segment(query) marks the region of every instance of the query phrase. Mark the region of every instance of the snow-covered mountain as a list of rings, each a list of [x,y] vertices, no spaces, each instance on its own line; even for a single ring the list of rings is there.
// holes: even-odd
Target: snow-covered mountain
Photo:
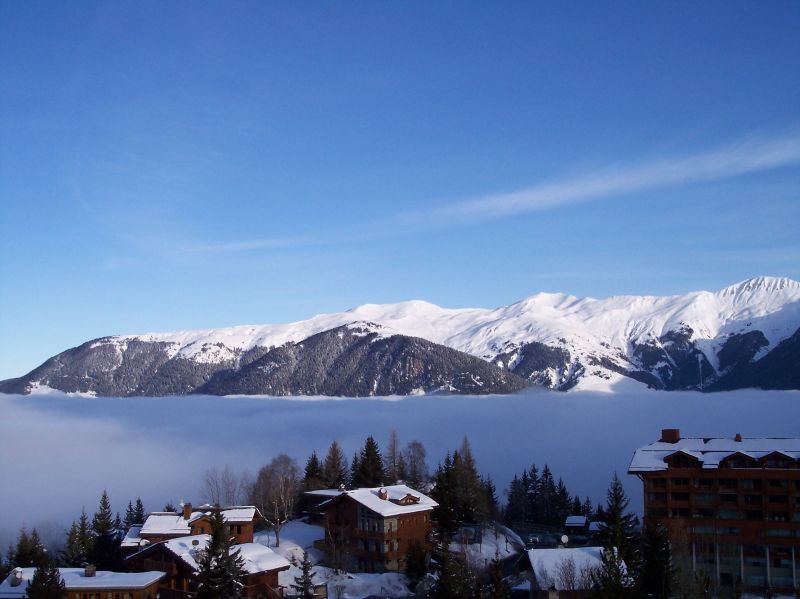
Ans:
[[[349,336],[354,328],[367,337],[373,361],[385,359],[387,338],[427,340],[430,348],[442,346],[483,360],[533,383],[556,389],[610,389],[632,381],[658,389],[725,389],[752,386],[767,388],[800,388],[800,282],[785,278],[757,277],[713,292],[702,291],[676,296],[618,296],[600,300],[542,292],[514,304],[494,309],[447,309],[421,300],[382,305],[366,304],[341,313],[323,314],[296,323],[108,337],[92,341],[56,356],[24,377],[0,383],[0,391],[29,392],[38,386],[109,395],[188,393],[195,391],[246,393],[364,395],[409,392],[409,386],[418,383],[425,392],[441,389],[475,393],[475,384],[462,389],[452,383],[453,377],[469,377],[469,372],[453,371],[431,379],[427,385],[408,380],[399,385],[377,384],[385,372],[360,373],[364,381],[341,392],[324,381],[337,376],[343,364],[323,357],[328,350],[352,364],[350,349],[335,349],[326,341],[312,358],[294,351],[292,361],[312,360],[301,367],[315,371],[314,385],[292,383],[283,363],[283,383],[275,387],[265,383],[279,365],[254,371],[249,365],[280,348],[302,348],[305,341],[328,331]],[[443,360],[417,354],[417,358],[441,371],[457,353]],[[514,381],[498,379],[483,392],[501,392]],[[233,383],[247,371],[249,384]],[[394,355],[399,370],[406,356]],[[459,358],[460,369],[474,368]]]

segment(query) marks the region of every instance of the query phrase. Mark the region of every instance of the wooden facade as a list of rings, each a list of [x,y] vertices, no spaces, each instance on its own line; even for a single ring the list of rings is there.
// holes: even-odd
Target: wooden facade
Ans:
[[[776,450],[759,452],[737,451],[734,444],[743,442],[739,435],[733,441],[733,451],[709,465],[702,452],[680,449],[680,432],[665,428],[660,444],[675,443],[675,451],[663,457],[665,469],[649,471],[630,470],[643,481],[645,521],[660,521],[666,526],[676,558],[684,567],[704,571],[716,586],[755,591],[793,592],[800,588],[800,461],[790,452],[780,451],[782,439],[773,439]]]
[[[179,599],[191,597],[196,592],[198,583],[196,568],[169,549],[167,543],[159,543],[150,546],[138,553],[126,558],[126,565],[129,571],[135,572],[142,571],[160,571],[167,575],[161,579],[158,590],[160,594],[160,599]],[[258,572],[250,573],[246,576],[244,593],[245,597],[262,599],[279,599],[284,596],[279,584],[279,572],[289,568],[288,563],[285,567]]]
[[[318,548],[325,550],[331,565],[354,571],[370,572],[403,571],[405,555],[413,542],[419,542],[424,551],[430,552],[433,548],[430,538],[432,529],[431,506],[422,506],[414,512],[410,499],[404,504],[410,508],[407,513],[383,515],[362,504],[354,497],[345,492],[318,507],[323,514],[326,540],[317,543]],[[397,504],[402,505],[402,499],[398,499]]]

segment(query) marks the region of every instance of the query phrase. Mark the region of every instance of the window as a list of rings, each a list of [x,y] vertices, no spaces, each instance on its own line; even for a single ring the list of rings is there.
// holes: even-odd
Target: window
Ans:
[[[788,503],[788,495],[772,495],[768,497],[768,503],[773,504]]]
[[[671,495],[671,499],[674,501],[688,501],[689,499],[689,493],[687,492],[672,492]]]
[[[770,489],[787,489],[789,485],[789,481],[785,480],[775,479],[771,479],[767,482]]]
[[[737,496],[734,494],[721,494],[719,497],[721,503],[730,504],[736,504],[737,502]]]
[[[741,479],[740,484],[741,488],[745,490],[760,490],[762,487],[762,481],[755,479]]]
[[[681,477],[682,478],[671,478],[670,481],[673,486],[688,486],[689,484],[689,478],[685,478]]]
[[[766,519],[774,521],[789,521],[789,516],[788,512],[780,511],[769,511]]]
[[[773,537],[791,537],[791,531],[787,529],[775,529],[769,528],[771,529],[766,529],[766,536]]]

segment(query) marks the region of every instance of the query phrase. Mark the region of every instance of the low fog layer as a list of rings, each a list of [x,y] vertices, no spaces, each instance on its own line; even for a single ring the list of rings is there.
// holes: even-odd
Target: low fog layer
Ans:
[[[141,495],[147,510],[160,510],[167,501],[200,501],[204,470],[229,465],[236,471],[254,471],[282,451],[296,458],[301,467],[312,450],[324,454],[332,440],[338,440],[349,458],[370,433],[384,446],[393,427],[397,430],[402,445],[416,438],[425,444],[431,469],[468,434],[480,472],[491,474],[501,493],[513,475],[535,463],[541,468],[546,461],[557,476],[563,477],[570,491],[600,502],[615,470],[619,473],[637,511],[641,510],[641,486],[637,478],[625,474],[634,449],[658,439],[661,428],[680,428],[684,436],[795,436],[800,434],[800,392],[741,391],[713,394],[661,392],[607,394],[536,392],[513,396],[478,397],[450,396],[410,397],[393,401],[372,399],[301,400],[264,398],[228,398],[197,396],[158,398],[96,399],[60,395],[26,396],[0,395],[0,547],[3,551],[21,525],[46,529],[47,536],[56,535],[80,514],[82,505],[91,515],[103,489],[108,489],[113,508],[123,514],[128,501]]]

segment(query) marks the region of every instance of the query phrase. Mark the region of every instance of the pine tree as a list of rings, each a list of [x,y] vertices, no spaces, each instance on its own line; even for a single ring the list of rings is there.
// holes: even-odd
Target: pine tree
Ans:
[[[348,488],[355,488],[358,486],[357,482],[359,479],[359,474],[360,462],[358,453],[356,452],[353,456],[350,466],[350,470],[349,477],[347,485]]]
[[[107,492],[104,490],[100,499],[98,511],[94,514],[91,527],[92,545],[89,554],[89,561],[100,570],[118,571],[122,565],[122,560],[120,548],[120,541],[112,514],[111,507]]]
[[[527,504],[525,512],[526,518],[522,521],[527,521],[536,522],[540,512],[540,480],[538,468],[534,462],[527,473],[523,472],[522,483],[526,494]]]
[[[666,530],[661,523],[648,523],[643,532],[641,548],[641,566],[637,582],[640,595],[660,599],[666,599],[670,597],[674,586],[674,569],[672,561],[671,550]]]
[[[15,549],[9,552],[9,565],[12,567],[37,567],[42,563],[46,556],[46,552],[35,527],[29,535],[24,525],[20,530]]]
[[[591,598],[596,599],[633,599],[636,595],[624,564],[618,551],[607,548],[603,551],[601,567],[591,572],[592,589]]]
[[[61,577],[60,572],[56,564],[49,559],[45,558],[35,571],[32,579],[27,587],[26,591],[28,599],[66,599],[67,595],[65,584]]]
[[[196,595],[196,599],[238,599],[242,597],[245,576],[244,561],[234,543],[234,539],[230,538],[221,511],[215,510],[211,517],[211,537],[205,549],[198,558],[198,587]]]
[[[556,527],[563,527],[566,519],[570,514],[572,504],[572,500],[568,491],[562,479],[560,477],[556,486],[555,503]]]
[[[595,511],[592,503],[589,497],[587,496],[583,504],[582,513],[587,519],[592,520],[595,516]]]
[[[409,545],[405,557],[405,573],[408,578],[414,582],[418,581],[427,574],[428,570],[427,563],[427,555],[421,543],[417,540],[413,540]]]
[[[454,559],[449,549],[449,542],[447,538],[443,544],[443,548],[439,571],[439,576],[435,587],[430,595],[431,599],[470,599],[472,595],[471,591],[474,586],[474,579],[458,561]]]
[[[132,525],[136,523],[135,516],[134,507],[132,501],[129,501],[128,506],[127,506],[123,523],[125,530],[129,530]]]
[[[66,542],[61,552],[60,557],[63,564],[67,567],[84,567],[88,562],[88,553],[80,537],[80,530],[77,523],[73,522],[68,532]]]
[[[306,463],[304,471],[304,475],[302,483],[304,491],[312,491],[321,489],[326,487],[323,480],[323,469],[315,451],[313,451]]]
[[[510,599],[511,595],[511,589],[504,579],[503,563],[496,554],[489,566],[489,582],[486,588],[485,595],[487,599]]]
[[[383,485],[386,478],[386,473],[381,453],[377,443],[371,435],[366,439],[364,447],[359,455],[357,468],[354,472],[354,479],[352,484],[355,488],[362,487],[375,487]]]
[[[599,540],[606,549],[616,548],[620,557],[631,571],[636,571],[637,562],[636,539],[636,529],[639,523],[637,517],[627,510],[629,504],[629,500],[616,473],[615,473],[608,491],[606,504],[598,514],[600,522],[600,529],[598,535]]]
[[[483,479],[484,493],[486,500],[486,512],[490,521],[495,521],[498,519],[499,507],[499,501],[497,496],[496,487],[492,480],[490,475],[489,475],[484,479]]]
[[[331,488],[335,489],[347,484],[347,466],[346,459],[342,450],[337,441],[334,440],[331,444],[322,465],[322,479],[325,488]]]
[[[146,517],[146,512],[142,500],[138,496],[134,505],[134,510],[133,514],[134,518],[133,524],[144,524]]]
[[[516,523],[521,523],[526,520],[527,512],[527,501],[524,483],[515,475],[510,484],[507,494],[507,502],[505,507],[504,518],[505,523],[510,526]]]
[[[301,575],[294,578],[295,583],[291,585],[296,592],[297,595],[303,599],[314,599],[314,588],[312,566],[307,550],[303,552],[303,560],[300,565]]]
[[[163,512],[176,512],[176,508],[175,507],[170,500],[164,505]]]
[[[552,526],[558,526],[558,517],[556,509],[556,486],[551,471],[546,463],[538,483],[538,510],[535,518],[535,522]]]

